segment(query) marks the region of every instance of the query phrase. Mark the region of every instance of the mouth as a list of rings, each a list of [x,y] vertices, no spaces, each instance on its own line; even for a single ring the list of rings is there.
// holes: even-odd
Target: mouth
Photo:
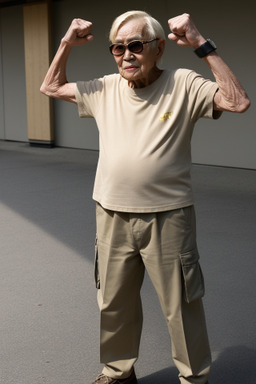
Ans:
[[[124,70],[128,71],[132,71],[137,69],[139,67],[132,65],[130,66],[128,66],[124,67]]]

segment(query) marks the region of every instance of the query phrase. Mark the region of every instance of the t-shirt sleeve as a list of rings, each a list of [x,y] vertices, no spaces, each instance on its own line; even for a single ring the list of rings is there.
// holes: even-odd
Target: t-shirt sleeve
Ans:
[[[99,78],[101,79],[97,79],[90,81],[80,81],[76,83],[75,91],[75,95],[78,107],[78,112],[80,117],[94,117],[97,113],[100,104],[103,91],[104,87],[104,78]]]
[[[186,81],[186,87],[188,95],[189,107],[191,114],[192,119],[195,121],[201,118],[213,118],[213,101],[215,93],[218,91],[218,87],[217,83],[205,78],[193,71],[190,71],[187,76]]]

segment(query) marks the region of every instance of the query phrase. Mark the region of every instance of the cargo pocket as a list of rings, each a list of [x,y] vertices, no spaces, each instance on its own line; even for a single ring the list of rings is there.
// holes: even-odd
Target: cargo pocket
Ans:
[[[191,303],[191,302],[204,296],[205,291],[204,280],[201,268],[199,262],[199,258],[198,249],[193,250],[182,254],[180,254],[180,258],[183,278],[183,293],[184,299],[187,303]]]
[[[95,284],[97,289],[100,289],[100,279],[99,274],[98,257],[98,242],[97,237],[96,235],[95,244],[95,250],[94,267],[94,272]]]

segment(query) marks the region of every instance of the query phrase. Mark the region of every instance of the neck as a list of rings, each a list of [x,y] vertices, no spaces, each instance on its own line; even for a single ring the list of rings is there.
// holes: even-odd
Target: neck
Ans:
[[[163,71],[156,67],[152,69],[152,70],[146,78],[142,78],[137,80],[128,81],[128,86],[132,88],[143,88],[151,84],[159,78],[162,72]]]

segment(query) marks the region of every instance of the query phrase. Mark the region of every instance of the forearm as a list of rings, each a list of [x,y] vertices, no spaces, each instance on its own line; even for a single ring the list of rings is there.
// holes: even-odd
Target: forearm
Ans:
[[[66,75],[66,67],[67,63],[72,47],[66,41],[62,40],[59,48],[51,64],[47,73],[40,89],[41,92],[48,96],[65,100],[75,102],[74,91],[74,84],[68,83]]]
[[[210,68],[214,76],[219,87],[219,90],[216,94],[214,100],[214,109],[221,111],[227,111],[241,113],[248,109],[250,105],[250,101],[244,89],[239,81],[235,75],[228,66],[215,51],[206,56],[204,59]]]

